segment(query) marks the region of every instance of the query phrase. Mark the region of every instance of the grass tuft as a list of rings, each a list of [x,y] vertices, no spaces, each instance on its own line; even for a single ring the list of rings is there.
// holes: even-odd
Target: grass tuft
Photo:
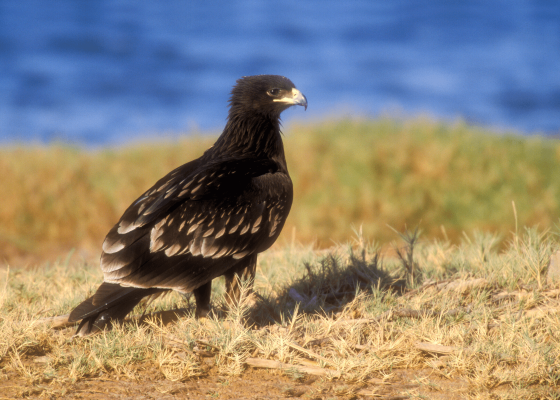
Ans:
[[[527,228],[521,236],[514,236],[505,249],[498,249],[493,235],[472,234],[457,245],[436,241],[414,240],[414,264],[420,278],[414,287],[394,284],[401,278],[403,260],[397,256],[381,258],[376,247],[360,237],[352,243],[317,252],[305,247],[291,247],[264,254],[258,265],[254,294],[244,285],[242,300],[231,313],[223,313],[223,289],[219,283],[214,291],[214,311],[209,318],[198,320],[188,316],[166,325],[159,319],[136,319],[90,338],[70,340],[74,328],[51,331],[40,318],[68,311],[78,302],[75,292],[84,293],[102,279],[95,266],[61,263],[34,270],[11,270],[3,293],[4,305],[0,310],[0,370],[13,381],[37,389],[46,382],[68,389],[68,385],[99,378],[138,380],[148,370],[153,379],[172,382],[184,382],[211,374],[233,378],[245,374],[250,367],[279,369],[295,384],[303,384],[312,376],[321,376],[309,394],[328,386],[335,396],[359,396],[371,393],[373,381],[389,394],[407,393],[412,398],[428,398],[451,391],[461,398],[551,398],[560,388],[560,314],[558,310],[560,291],[558,284],[547,283],[544,275],[550,255],[560,248],[555,236]],[[138,310],[147,312],[191,306],[180,296],[171,293]],[[290,385],[285,393],[299,392]],[[397,377],[411,376],[405,384]]]

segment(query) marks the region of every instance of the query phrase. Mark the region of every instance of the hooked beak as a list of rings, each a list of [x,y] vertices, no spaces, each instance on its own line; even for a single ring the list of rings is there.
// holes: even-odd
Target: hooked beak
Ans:
[[[279,102],[286,103],[292,105],[297,105],[304,106],[306,111],[307,107],[307,100],[305,96],[300,91],[295,88],[292,88],[292,91],[291,96],[289,95],[280,99],[276,99],[272,100],[275,102]]]

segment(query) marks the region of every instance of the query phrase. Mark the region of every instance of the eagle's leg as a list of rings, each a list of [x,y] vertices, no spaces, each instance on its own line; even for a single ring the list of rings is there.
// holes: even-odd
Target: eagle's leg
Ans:
[[[195,297],[196,303],[196,307],[195,318],[205,318],[210,311],[210,306],[211,290],[212,282],[210,281],[204,284],[193,291]]]
[[[256,270],[257,254],[254,254],[242,260],[232,268],[225,273],[226,301],[230,309],[238,305],[241,295],[241,282],[247,282],[250,290],[247,294],[251,293],[254,281]]]

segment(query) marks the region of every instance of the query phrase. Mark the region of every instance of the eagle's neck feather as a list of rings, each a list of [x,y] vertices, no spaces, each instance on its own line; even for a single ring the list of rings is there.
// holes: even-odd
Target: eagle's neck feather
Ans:
[[[224,130],[210,151],[217,157],[227,154],[229,156],[237,157],[252,156],[260,158],[265,157],[278,161],[285,164],[284,150],[280,130],[279,118],[269,118],[259,114],[248,116],[236,114],[230,114]]]

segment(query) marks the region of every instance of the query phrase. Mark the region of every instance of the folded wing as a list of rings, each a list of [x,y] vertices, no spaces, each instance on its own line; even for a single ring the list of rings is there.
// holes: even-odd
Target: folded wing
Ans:
[[[101,266],[106,282],[141,288],[163,288],[188,292],[211,279],[221,275],[241,258],[266,249],[275,241],[287,217],[291,204],[291,182],[287,174],[280,172],[275,162],[269,159],[258,160],[248,159],[218,160],[199,167],[196,160],[175,170],[159,181],[130,206],[107,236],[103,244]]]

